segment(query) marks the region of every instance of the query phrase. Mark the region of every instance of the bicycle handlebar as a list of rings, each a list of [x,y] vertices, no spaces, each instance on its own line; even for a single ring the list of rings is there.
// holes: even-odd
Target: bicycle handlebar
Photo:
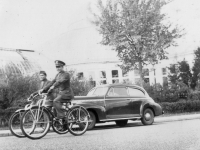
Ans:
[[[36,93],[33,97],[31,96],[26,100],[28,101],[32,101],[32,99],[33,99],[37,96],[39,95],[37,94]]]

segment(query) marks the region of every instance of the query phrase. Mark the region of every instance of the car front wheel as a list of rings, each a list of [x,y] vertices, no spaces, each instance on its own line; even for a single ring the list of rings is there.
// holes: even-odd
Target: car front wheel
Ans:
[[[121,127],[123,127],[127,125],[128,120],[119,120],[115,121],[117,123],[115,124]]]
[[[89,130],[93,129],[96,123],[96,118],[95,114],[91,111],[88,111],[90,115],[90,120],[88,121],[90,121],[88,126],[88,130]]]
[[[141,121],[143,125],[151,125],[154,121],[154,114],[152,110],[148,108],[144,110],[142,119],[141,120]]]

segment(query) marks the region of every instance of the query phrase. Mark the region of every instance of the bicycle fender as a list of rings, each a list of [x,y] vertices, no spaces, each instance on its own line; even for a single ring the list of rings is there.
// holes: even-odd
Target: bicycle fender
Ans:
[[[24,109],[19,109],[14,112],[24,112],[26,110]]]
[[[38,108],[38,106],[36,105],[31,105],[33,106],[29,105],[27,108],[26,106],[24,110],[28,110],[34,108]]]

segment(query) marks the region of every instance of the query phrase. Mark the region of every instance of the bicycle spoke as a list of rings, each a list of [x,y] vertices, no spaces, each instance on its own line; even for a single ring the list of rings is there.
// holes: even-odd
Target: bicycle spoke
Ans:
[[[74,135],[81,135],[86,132],[88,125],[88,114],[85,110],[80,107],[77,107],[73,109],[69,112],[68,117],[68,129],[70,132],[71,133]]]
[[[26,137],[25,136],[22,132],[20,128],[20,124],[21,116],[23,113],[19,112],[15,112],[11,117],[9,120],[9,128],[12,134],[20,138],[22,137]]]
[[[29,138],[33,139],[37,139],[43,137],[47,133],[50,126],[50,119],[47,111],[45,111],[42,109],[35,108],[26,112],[26,113],[23,117],[22,125],[22,130],[26,136],[27,135]]]

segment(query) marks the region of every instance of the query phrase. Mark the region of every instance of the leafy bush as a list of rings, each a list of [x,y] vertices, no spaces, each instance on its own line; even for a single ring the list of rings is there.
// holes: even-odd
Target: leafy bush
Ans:
[[[151,97],[157,102],[175,102],[179,100],[178,97],[178,93],[177,93],[178,91],[174,88],[176,87],[170,87],[172,88],[167,87],[163,87],[159,84],[158,84],[155,86],[151,86],[148,84],[143,84],[144,89],[146,90],[150,97]]]
[[[6,109],[10,107],[21,105],[25,102],[25,100],[29,95],[37,90],[38,90],[38,83],[39,83],[37,75],[29,76],[23,77],[25,76],[19,75],[8,75],[7,78],[7,84],[0,86],[0,108],[2,109]]]
[[[71,86],[75,96],[85,96],[88,92],[90,89],[94,87],[92,80],[91,81],[85,80],[86,79],[80,81],[76,75],[75,76],[75,72],[74,70],[70,70],[69,72],[71,77]]]
[[[160,103],[160,104],[165,112],[166,113],[176,113],[189,112],[193,112],[200,111],[200,102],[199,100],[193,101],[188,101],[184,100],[186,101],[181,101],[172,103],[166,102]]]
[[[190,93],[188,95],[188,99],[193,101],[196,100],[200,100],[200,91],[190,91]]]
[[[38,88],[38,75],[28,76],[25,77],[21,75],[13,75],[9,74],[11,75],[7,75],[6,82],[0,86],[0,122],[1,120],[2,119],[7,121],[4,123],[7,123],[9,118],[15,110],[24,107],[25,103],[26,103],[26,99],[31,93],[35,92]]]

